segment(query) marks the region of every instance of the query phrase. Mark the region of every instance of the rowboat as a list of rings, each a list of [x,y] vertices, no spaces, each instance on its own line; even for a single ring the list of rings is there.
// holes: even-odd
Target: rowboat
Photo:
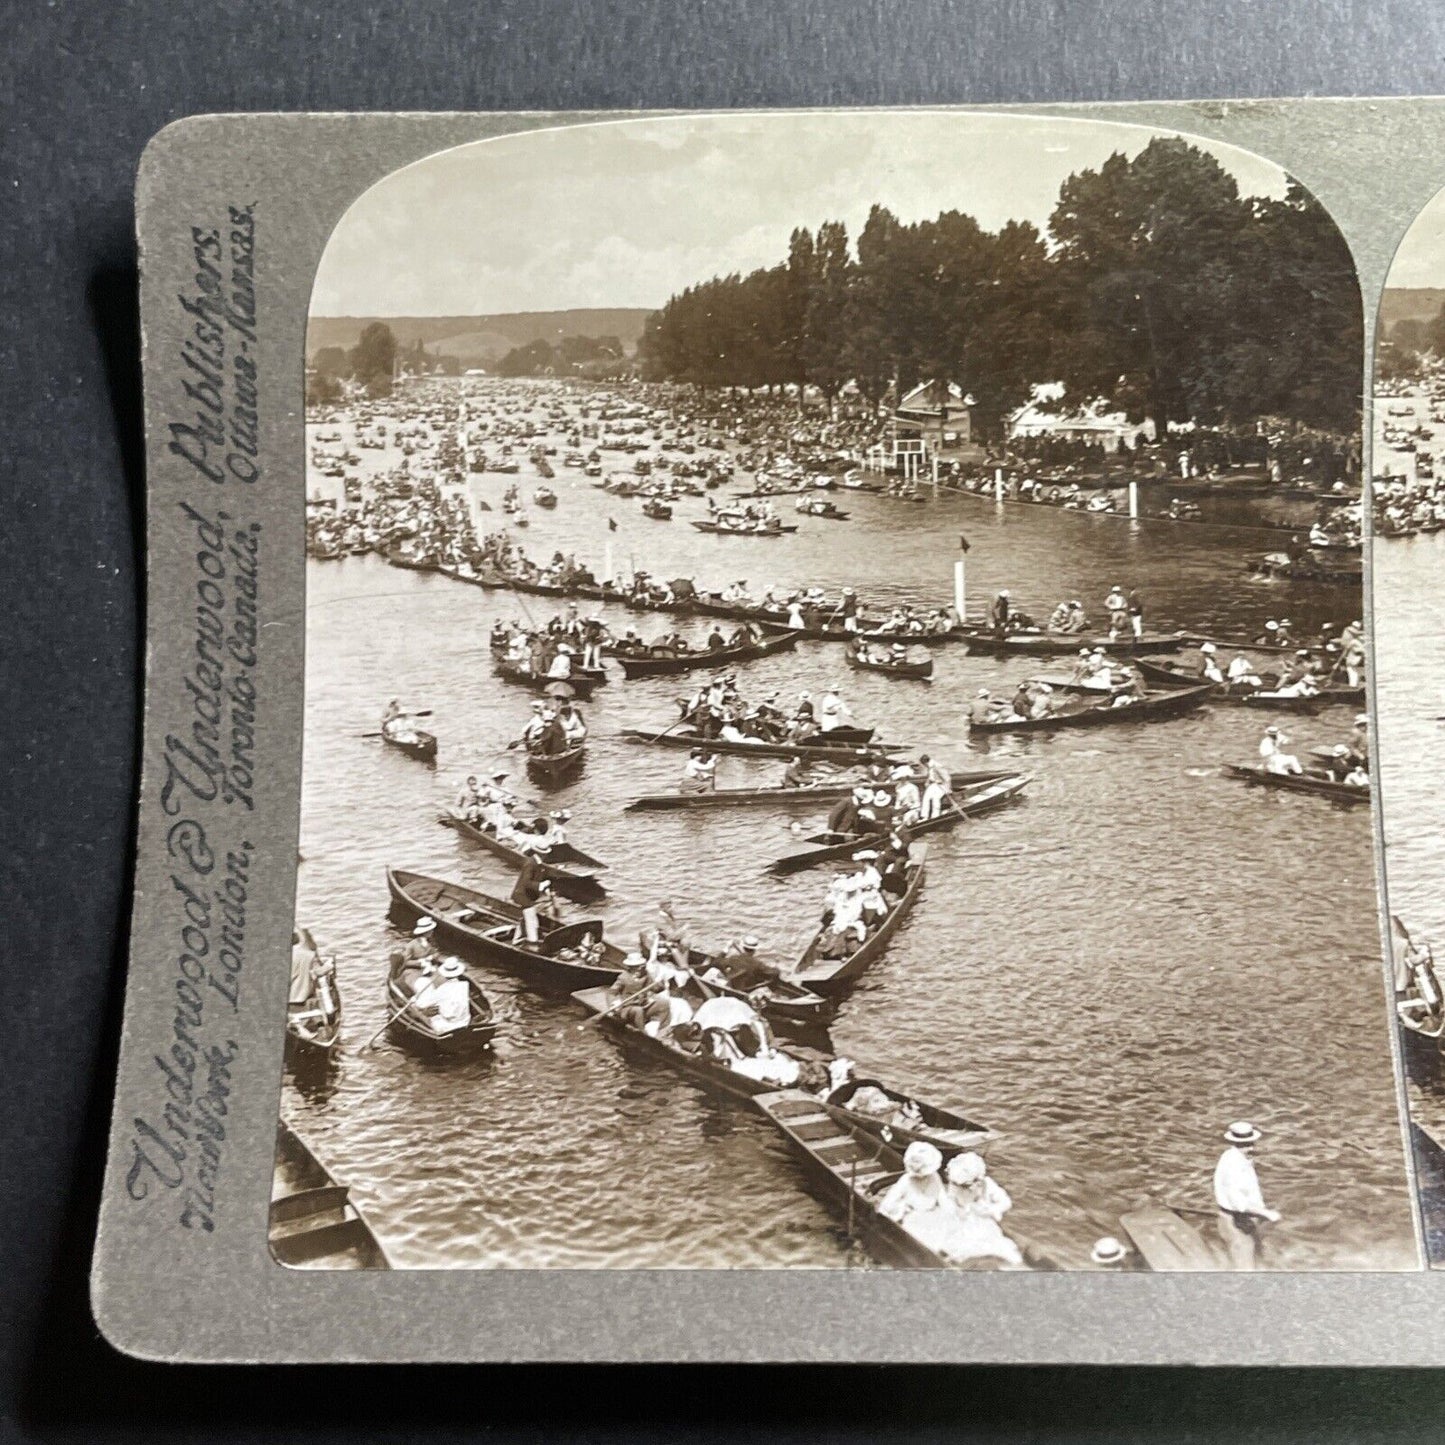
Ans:
[[[606,889],[590,870],[603,869],[608,866],[564,841],[550,847],[545,858],[536,858],[556,894],[579,904],[592,904],[606,897]],[[520,870],[532,855],[463,819],[445,813],[438,818],[440,822],[502,859],[515,869]]]
[[[549,688],[560,682],[571,688],[578,700],[589,701],[595,688],[606,681],[606,676],[600,669],[590,670],[575,668],[565,677],[560,678],[545,674],[535,673],[531,668],[505,658],[494,658],[494,671],[501,680],[510,684],[523,687],[540,694],[546,694]]]
[[[383,727],[381,734],[383,743],[399,750],[408,756],[423,762],[434,763],[437,753],[437,739],[434,735],[416,729],[414,742],[390,736]]]
[[[850,643],[845,649],[845,659],[850,668],[860,671],[873,672],[901,678],[931,680],[934,666],[932,657],[917,661],[902,660],[882,662],[865,657],[856,643]]]
[[[350,1198],[348,1186],[338,1182],[319,1160],[304,1138],[284,1118],[278,1121],[267,1238],[275,1261],[291,1268],[341,1269],[391,1269],[391,1262],[360,1207]]]
[[[557,783],[581,765],[585,756],[586,747],[585,740],[570,748],[556,753],[542,753],[528,750],[526,764],[528,772],[537,782]]]
[[[339,1043],[342,1019],[342,1006],[333,966],[329,961],[313,980],[310,995],[301,1003],[289,1004],[286,1025],[286,1047],[288,1058],[296,1065],[330,1059]],[[316,953],[316,944],[309,930],[302,928],[300,932],[307,947]]]
[[[958,796],[935,817],[907,825],[906,833],[912,837],[952,828],[964,820],[1000,807],[1019,794],[1031,780],[1030,776],[1010,775],[1002,779],[977,785]],[[842,835],[825,831],[803,840],[808,847],[779,858],[770,864],[766,871],[776,876],[786,876],[826,862],[850,857],[858,851],[879,847],[888,839],[888,829],[860,835]]]
[[[841,959],[821,957],[820,949],[827,930],[821,928],[804,952],[792,975],[795,980],[811,990],[825,994],[838,993],[850,987],[885,950],[889,941],[913,906],[924,881],[927,849],[925,845],[915,853],[907,869],[908,882],[904,893],[892,905],[887,915],[853,953]]]
[[[667,1035],[652,1035],[632,1027],[612,1011],[614,1003],[607,988],[590,988],[573,993],[573,997],[597,1022],[599,1028],[636,1055],[668,1065],[700,1085],[744,1102],[776,1091],[776,1086],[730,1069],[707,1054],[685,1048]],[[907,1144],[921,1139],[953,1152],[962,1147],[972,1147],[992,1137],[990,1130],[952,1111],[920,1101],[900,1091],[879,1086],[898,1103],[910,1102],[918,1110],[919,1122],[909,1125],[879,1120],[853,1110],[827,1104],[801,1090],[788,1091],[808,1100],[813,1111],[822,1111],[867,1134]],[[806,1060],[822,1067],[829,1061],[826,1052],[791,1042],[784,1051],[796,1060]]]
[[[1203,705],[1213,693],[1213,684],[1164,692],[1116,706],[1112,701],[1089,702],[1072,710],[1037,718],[1017,718],[971,723],[971,731],[980,733],[1032,732],[1159,720],[1178,717]]]
[[[1315,772],[1296,774],[1271,772],[1262,766],[1226,764],[1223,767],[1224,775],[1262,786],[1312,794],[1347,804],[1368,803],[1371,799],[1371,787],[1344,783]]]
[[[683,653],[653,653],[645,655],[618,652],[614,654],[628,679],[683,673],[702,668],[719,669],[789,650],[797,644],[797,635],[779,633],[752,643],[716,649],[704,649]]]
[[[999,635],[991,629],[979,627],[965,630],[964,637],[969,653],[1061,655],[1099,648],[1110,654],[1131,654],[1143,651],[1158,652],[1178,651],[1185,643],[1184,634],[1152,635],[1137,639],[1131,635],[1117,638],[1101,635],[1051,633],[1040,629],[1019,629]]]
[[[904,1171],[902,1152],[843,1112],[824,1107],[804,1091],[792,1089],[758,1094],[752,1102],[789,1142],[821,1197],[846,1218],[849,1231],[877,1262],[894,1267],[981,1270],[1016,1268],[993,1256],[958,1263],[948,1260],[902,1226],[879,1212],[884,1195]],[[1031,1244],[1015,1238],[1027,1268],[1050,1269],[1058,1267]],[[960,1153],[960,1145],[948,1146],[943,1153]],[[893,1135],[894,1143],[905,1143],[901,1135]]]
[[[644,795],[627,804],[624,812],[690,810],[756,805],[785,806],[839,799],[849,794],[859,781],[849,781],[820,783],[802,787],[784,787],[717,789],[701,793],[676,793]],[[951,774],[951,789],[958,789],[973,784],[1013,776],[1012,770],[956,771]]]
[[[420,973],[420,967],[408,962],[389,970],[386,987],[386,1004],[389,1016],[387,1030],[400,1042],[428,1055],[453,1056],[478,1050],[491,1044],[498,1027],[491,1004],[481,987],[470,975],[465,975],[469,998],[469,1017],[466,1025],[447,1032],[439,1031],[428,1018],[412,1005]]]
[[[761,740],[735,741],[718,738],[704,738],[693,727],[681,732],[666,729],[656,734],[640,729],[623,729],[618,736],[629,743],[687,749],[703,747],[716,754],[776,758],[803,758],[851,765],[872,760],[902,749],[903,744],[878,744],[847,746],[824,746],[816,744],[791,744],[766,742]]]

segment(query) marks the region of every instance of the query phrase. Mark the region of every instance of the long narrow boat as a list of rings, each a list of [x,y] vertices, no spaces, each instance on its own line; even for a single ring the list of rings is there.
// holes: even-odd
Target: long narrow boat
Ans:
[[[515,904],[466,886],[411,871],[388,869],[387,877],[394,919],[407,926],[423,915],[436,921],[438,940],[478,960],[516,975],[529,986],[547,993],[609,987],[623,967],[624,951],[605,940],[603,923],[595,919],[563,923],[539,915],[539,942],[533,946],[522,939],[522,910]],[[784,980],[764,986],[764,1014],[780,1024],[822,1026],[831,1010],[831,1003],[801,986]],[[698,979],[699,996],[719,994],[743,999],[745,992],[725,985],[706,985]]]
[[[908,836],[913,837],[953,828],[963,821],[1002,806],[1017,796],[1032,779],[1025,775],[1011,775],[999,780],[980,784],[954,795],[952,802],[933,818],[918,821],[907,826]],[[830,861],[851,857],[855,852],[881,846],[888,838],[888,830],[865,834],[841,835],[826,831],[804,839],[806,847],[777,859],[765,870],[777,876],[786,876]]]
[[[528,773],[539,782],[558,783],[580,767],[585,757],[586,745],[585,740],[559,753],[544,753],[528,750],[526,762]]]
[[[778,633],[749,644],[710,650],[702,649],[686,653],[614,654],[628,679],[679,674],[698,669],[722,669],[735,664],[758,659],[788,650],[795,646],[798,640],[797,635]]]
[[[821,928],[806,949],[791,976],[803,986],[822,994],[834,994],[847,990],[882,955],[892,937],[915,903],[925,877],[927,848],[925,844],[917,850],[907,869],[908,881],[904,893],[894,902],[885,918],[852,954],[840,959],[822,957],[820,949],[827,930]]]
[[[849,643],[845,650],[845,659],[849,667],[855,670],[876,673],[900,678],[929,681],[933,676],[934,663],[932,657],[917,661],[901,660],[882,662],[865,657],[856,643]]]
[[[891,1143],[864,1128],[844,1111],[825,1108],[804,1091],[793,1089],[758,1094],[752,1102],[776,1127],[794,1150],[825,1201],[845,1217],[850,1232],[879,1263],[895,1267],[970,1270],[1020,1269],[994,1256],[951,1262],[879,1210],[885,1193],[904,1171],[902,1152],[894,1145],[905,1142],[899,1134],[890,1135]],[[1013,1237],[1027,1268],[1052,1269],[1057,1265],[1029,1242]],[[942,1152],[957,1153],[961,1146],[951,1145]]]
[[[801,787],[781,787],[718,789],[703,793],[676,793],[644,795],[627,804],[624,811],[647,811],[700,810],[739,806],[788,806],[840,799],[852,792],[862,779],[823,782]],[[951,774],[951,788],[957,789],[978,783],[1014,776],[1013,769],[998,770],[956,771]]]
[[[1053,633],[1040,629],[1020,629],[1006,632],[1001,636],[991,629],[979,627],[964,630],[969,654],[1001,654],[1062,655],[1100,648],[1111,654],[1178,651],[1185,643],[1184,634],[1151,635],[1138,639],[1132,636],[1112,638],[1107,634],[1077,634]]]
[[[381,736],[383,744],[390,746],[419,761],[434,762],[437,755],[437,738],[432,734],[416,729],[414,742],[395,738],[382,729]]]
[[[591,870],[607,866],[565,842],[551,846],[544,858],[538,858],[545,876],[558,895],[580,904],[592,904],[606,897],[607,890]],[[462,819],[443,813],[438,820],[519,870],[524,867],[531,854]]]
[[[632,1052],[651,1061],[665,1063],[699,1085],[744,1102],[775,1091],[776,1086],[732,1070],[709,1055],[687,1049],[666,1035],[653,1035],[629,1026],[613,1010],[613,1001],[607,988],[590,988],[572,994],[602,1030]],[[876,1084],[898,1104],[911,1104],[918,1114],[917,1123],[903,1123],[875,1118],[848,1108],[840,1108],[797,1090],[812,1106],[878,1138],[887,1138],[904,1146],[916,1140],[925,1140],[944,1150],[971,1147],[992,1137],[987,1127],[953,1111],[921,1101],[895,1089]],[[784,1051],[791,1057],[825,1064],[829,1058],[825,1052],[790,1043]]]
[[[386,985],[386,1004],[389,1016],[387,1030],[400,1042],[422,1053],[437,1056],[453,1056],[476,1051],[490,1045],[499,1026],[491,1004],[477,980],[464,974],[469,996],[469,1016],[465,1025],[449,1031],[440,1031],[414,1005],[414,998],[420,978],[420,967],[406,963],[389,970]]]
[[[595,688],[607,680],[604,676],[599,678],[579,668],[563,679],[533,672],[531,668],[504,658],[494,658],[494,671],[501,680],[512,685],[523,687],[535,693],[546,694],[551,687],[560,682],[570,687],[577,698],[583,701],[590,700]]]
[[[814,744],[785,744],[751,740],[744,742],[702,737],[694,728],[679,732],[668,729],[656,734],[635,728],[623,730],[619,735],[623,740],[636,744],[688,749],[701,746],[716,754],[778,758],[800,757],[820,761],[834,761],[848,766],[869,761],[903,749],[904,745],[871,743],[866,745],[825,746]]]
[[[342,1006],[333,964],[329,961],[313,979],[310,992],[302,1003],[288,1005],[286,1028],[286,1050],[289,1059],[298,1066],[332,1058],[339,1043],[342,1020]],[[319,952],[310,930],[303,927],[300,932],[306,946],[314,953]]]
[[[1070,710],[1039,718],[1017,718],[971,723],[971,731],[978,733],[1038,732],[1169,719],[1183,715],[1203,705],[1213,694],[1213,685],[1206,684],[1192,688],[1167,691],[1117,706],[1111,701],[1089,702]]]
[[[1274,773],[1261,766],[1226,764],[1222,766],[1225,775],[1256,785],[1316,795],[1346,804],[1370,803],[1372,788],[1344,783],[1317,773],[1309,772],[1298,774]]]
[[[1245,705],[1289,711],[1309,711],[1309,705],[1357,704],[1365,701],[1365,688],[1327,685],[1308,697],[1288,697],[1266,689],[1233,689],[1228,685],[1216,685],[1218,699]],[[1162,658],[1137,658],[1133,664],[1145,679],[1161,686],[1178,688],[1200,685],[1201,675],[1176,659]]]
[[[350,1197],[349,1188],[331,1175],[299,1132],[283,1118],[278,1123],[267,1238],[275,1261],[291,1268],[338,1269],[391,1269],[391,1262],[362,1210]]]

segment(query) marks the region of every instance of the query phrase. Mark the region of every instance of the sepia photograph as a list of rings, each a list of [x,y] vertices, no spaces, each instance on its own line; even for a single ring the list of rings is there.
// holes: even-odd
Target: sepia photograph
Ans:
[[[1445,825],[1439,757],[1445,705],[1435,681],[1445,657],[1445,404],[1445,196],[1444,192],[1429,204],[1410,228],[1393,259],[1381,306],[1376,342],[1371,493],[1375,628],[1380,654],[1377,696],[1381,751],[1381,808],[1389,896],[1393,979],[1426,1251],[1431,1266],[1445,1265],[1445,992],[1445,954],[1437,964],[1433,948],[1445,945],[1445,901],[1440,888],[1441,838]]]
[[[1396,882],[1395,998],[1383,959],[1373,848],[1376,778],[1363,569],[1363,303],[1349,247],[1316,197],[1264,156],[1146,125],[1016,114],[861,112],[697,115],[564,126],[456,147],[393,172],[354,200],[326,245],[306,317],[306,723],[289,1010],[268,1242],[280,1265],[318,1269],[1414,1270],[1420,1261],[1394,1057],[1409,1042],[1414,1152],[1445,1135],[1445,1085],[1432,1081],[1445,1007],[1428,950],[1445,937],[1428,819],[1383,813],[1389,848],[1419,859],[1419,885]],[[1436,244],[1384,303],[1373,500],[1376,633],[1394,656],[1379,686],[1430,767],[1442,720],[1427,716],[1444,505],[1429,459],[1445,402],[1445,255]]]

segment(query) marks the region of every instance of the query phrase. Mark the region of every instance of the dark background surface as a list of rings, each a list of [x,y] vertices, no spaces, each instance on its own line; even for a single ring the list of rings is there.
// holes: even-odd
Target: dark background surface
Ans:
[[[14,1],[5,6],[0,92],[7,103],[0,175],[5,243],[0,271],[0,413],[6,492],[0,524],[0,597],[5,613],[0,905],[9,1025],[1,1052],[0,1438],[48,1440],[533,1438],[828,1437],[1223,1440],[1440,1439],[1439,1377],[1375,1372],[790,1369],[773,1371],[490,1369],[247,1370],[150,1367],[116,1356],[93,1331],[86,1290],[123,980],[140,672],[143,492],[132,182],[138,155],[153,132],[183,114],[222,110],[390,110],[888,104],[1352,94],[1437,94],[1445,90],[1445,8],[1430,0],[1364,3],[1045,0],[615,3],[414,0],[410,3]]]

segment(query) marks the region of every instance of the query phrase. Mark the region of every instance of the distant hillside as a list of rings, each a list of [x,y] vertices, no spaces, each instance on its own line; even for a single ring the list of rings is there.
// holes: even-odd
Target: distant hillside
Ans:
[[[1387,288],[1383,294],[1379,316],[1381,332],[1386,335],[1399,320],[1410,319],[1425,321],[1433,319],[1445,304],[1445,288]]]
[[[635,352],[649,309],[588,308],[561,311],[442,317],[309,317],[307,339],[308,358],[327,346],[354,347],[364,327],[376,320],[385,321],[404,348],[421,340],[433,353],[457,356],[468,363],[484,365],[496,361],[513,349],[542,339],[554,344],[564,335],[619,337],[629,354]]]

